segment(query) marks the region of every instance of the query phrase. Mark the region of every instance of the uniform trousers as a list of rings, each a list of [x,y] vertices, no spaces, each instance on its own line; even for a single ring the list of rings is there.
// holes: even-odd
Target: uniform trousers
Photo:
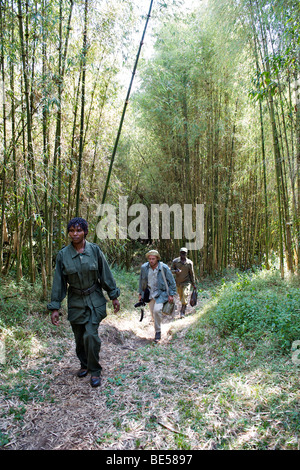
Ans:
[[[76,353],[79,360],[82,369],[88,369],[92,376],[100,376],[102,368],[99,362],[99,356],[101,345],[101,341],[98,333],[99,323],[93,323],[91,314],[89,319],[86,323],[81,324],[71,323],[71,326],[74,334],[76,346]]]
[[[179,295],[180,301],[182,305],[187,305],[190,292],[190,284],[186,285],[180,284],[178,285],[177,283],[177,292]]]

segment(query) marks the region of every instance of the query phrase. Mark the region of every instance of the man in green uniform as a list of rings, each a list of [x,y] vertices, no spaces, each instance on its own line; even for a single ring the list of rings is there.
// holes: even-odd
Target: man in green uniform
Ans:
[[[180,250],[180,256],[173,260],[171,271],[175,274],[177,291],[179,295],[182,306],[180,314],[181,317],[184,317],[190,291],[190,283],[195,289],[195,278],[193,266],[193,262],[187,258],[187,249],[183,247]]]
[[[102,289],[106,291],[113,304],[115,313],[119,312],[120,306],[118,299],[121,291],[117,287],[107,262],[99,246],[86,240],[88,225],[84,219],[77,217],[70,221],[67,228],[71,243],[58,252],[51,296],[51,300],[47,307],[51,312],[51,320],[54,325],[59,325],[59,310],[63,299],[68,295],[68,317],[74,334],[76,346],[76,353],[82,368],[77,372],[78,377],[85,377],[90,371],[92,388],[100,385],[101,366],[99,362],[99,357],[101,342],[98,333],[99,324],[106,316],[106,301]]]

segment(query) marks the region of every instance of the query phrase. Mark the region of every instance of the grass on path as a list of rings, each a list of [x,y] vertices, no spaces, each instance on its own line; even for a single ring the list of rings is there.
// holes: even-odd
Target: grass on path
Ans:
[[[215,449],[284,449],[299,450],[299,361],[296,347],[300,338],[298,279],[281,280],[277,272],[259,272],[255,274],[232,275],[213,283],[208,280],[201,284],[198,307],[182,320],[177,317],[166,320],[163,326],[163,341],[157,345],[152,344],[153,329],[148,312],[143,322],[139,322],[139,313],[132,308],[136,298],[137,276],[117,269],[115,275],[122,292],[122,313],[116,317],[111,310],[103,326],[103,360],[106,367],[101,388],[93,391],[86,382],[79,382],[73,375],[76,370],[73,340],[67,322],[58,330],[50,325],[48,314],[40,308],[39,291],[9,284],[1,289],[2,313],[0,323],[0,340],[5,346],[6,360],[0,370],[0,447],[7,449],[54,448],[77,449],[166,449],[170,450]],[[86,414],[90,410],[93,422],[87,425]],[[5,298],[18,292],[19,298]]]

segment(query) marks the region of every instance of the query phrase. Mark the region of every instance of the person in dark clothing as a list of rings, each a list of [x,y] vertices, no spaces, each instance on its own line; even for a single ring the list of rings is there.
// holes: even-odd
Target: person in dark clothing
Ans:
[[[187,249],[184,247],[180,249],[180,256],[173,260],[171,270],[174,275],[175,273],[177,291],[179,295],[180,301],[182,305],[180,316],[183,317],[185,316],[186,309],[190,292],[190,286],[191,284],[195,290],[196,288],[196,284],[193,263],[187,256]]]
[[[102,367],[99,362],[101,343],[98,333],[99,323],[107,316],[106,309],[106,301],[102,289],[106,291],[113,304],[115,313],[119,312],[120,306],[118,299],[120,293],[104,255],[98,245],[87,241],[88,225],[85,219],[77,217],[70,220],[67,227],[71,243],[58,252],[51,296],[51,300],[47,307],[51,312],[51,320],[54,326],[59,324],[59,309],[64,298],[68,295],[68,317],[75,337],[76,351],[81,367],[77,373],[78,377],[85,377],[90,371],[91,377],[90,383],[92,387],[99,387]]]

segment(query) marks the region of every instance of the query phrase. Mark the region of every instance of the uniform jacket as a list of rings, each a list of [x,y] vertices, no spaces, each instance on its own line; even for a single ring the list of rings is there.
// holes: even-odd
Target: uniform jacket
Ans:
[[[60,250],[57,256],[50,303],[46,306],[50,310],[55,310],[61,308],[61,303],[68,293],[68,321],[75,323],[85,323],[92,311],[93,324],[99,322],[106,316],[106,301],[102,289],[106,291],[110,299],[114,300],[120,295],[120,291],[117,287],[107,262],[101,250],[98,245],[86,241],[84,252],[79,254],[71,244]],[[72,291],[72,287],[83,290],[87,289],[93,286],[96,283],[96,289],[89,295],[82,295]]]
[[[160,269],[164,269],[166,280],[168,284],[169,290],[169,295],[174,296],[176,293],[176,284],[173,276],[168,266],[160,261],[158,263],[157,286],[158,290],[158,294],[155,300],[158,303],[164,303],[168,301],[168,295],[163,277]],[[148,282],[148,273],[150,266],[149,262],[145,262],[141,267],[140,279],[139,284],[139,293],[141,294],[147,288]]]
[[[176,284],[185,286],[191,283],[194,287],[195,283],[195,276],[194,272],[193,263],[190,259],[186,258],[186,262],[182,263],[180,257],[173,259],[172,267],[171,270],[176,276]],[[176,269],[180,269],[182,271],[179,273],[175,273]]]

